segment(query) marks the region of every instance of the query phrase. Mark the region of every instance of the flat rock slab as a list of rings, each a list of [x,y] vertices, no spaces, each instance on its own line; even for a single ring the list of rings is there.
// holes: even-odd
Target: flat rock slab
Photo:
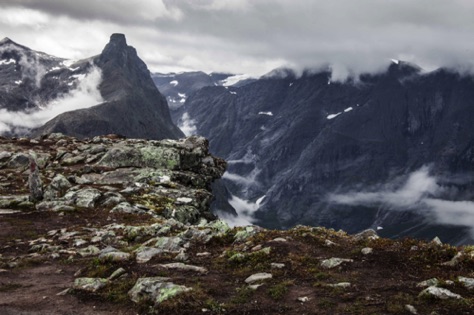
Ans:
[[[254,274],[248,277],[245,281],[247,284],[251,284],[257,282],[265,280],[270,279],[273,277],[272,274],[268,273],[256,273],[258,274]]]
[[[351,259],[335,258],[332,258],[328,259],[321,261],[321,265],[323,268],[330,269],[334,268],[346,262],[353,262],[353,260]]]
[[[21,212],[19,210],[5,209],[0,209],[0,215],[11,214],[17,213]]]
[[[206,268],[192,265],[188,265],[183,263],[178,262],[176,263],[160,264],[159,266],[164,268],[167,269],[173,269],[185,271],[190,271],[197,272],[202,274],[206,274],[208,271]]]
[[[454,293],[447,289],[437,287],[433,286],[430,286],[424,290],[418,295],[421,296],[432,296],[443,300],[450,299],[462,299],[462,296],[458,294]]]

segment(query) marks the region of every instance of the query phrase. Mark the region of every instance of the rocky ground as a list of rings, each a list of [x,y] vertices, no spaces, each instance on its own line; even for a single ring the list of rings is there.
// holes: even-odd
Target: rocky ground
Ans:
[[[254,226],[231,228],[208,212],[212,196],[209,188],[212,180],[221,176],[225,168],[225,162],[208,154],[207,140],[197,137],[176,141],[153,141],[122,139],[116,136],[97,137],[80,141],[57,133],[41,139],[0,139],[0,314],[310,314],[471,314],[474,301],[474,246],[456,247],[441,243],[438,239],[428,242],[407,239],[395,241],[378,237],[374,231],[366,231],[356,235],[317,227],[299,226],[288,231],[265,230]]]

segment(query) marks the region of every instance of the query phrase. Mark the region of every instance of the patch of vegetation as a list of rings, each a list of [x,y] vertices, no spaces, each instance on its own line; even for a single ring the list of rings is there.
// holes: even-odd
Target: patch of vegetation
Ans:
[[[415,298],[412,296],[406,293],[400,292],[395,295],[388,298],[385,305],[386,309],[386,311],[392,314],[406,314],[405,305],[409,304],[412,305],[416,304],[415,303]]]
[[[268,289],[268,293],[273,300],[278,300],[282,298],[288,291],[290,286],[294,285],[294,281],[288,280],[287,280],[272,286]]]
[[[329,279],[331,276],[331,275],[325,272],[319,271],[314,274],[314,278],[319,281],[321,281]]]
[[[137,278],[136,276],[132,276],[124,279],[117,280],[113,282],[109,282],[100,292],[101,296],[110,302],[124,304],[130,303],[130,299],[128,296],[128,291],[133,287],[136,282]]]
[[[85,271],[86,277],[97,278],[107,278],[113,272],[120,267],[119,263],[115,262],[114,262],[110,259],[101,259],[97,257],[96,257],[92,259],[91,259],[85,269]]]
[[[330,299],[326,298],[323,298],[319,299],[317,306],[323,309],[331,309],[333,308],[338,304],[336,303]]]
[[[236,289],[236,295],[232,296],[231,303],[237,305],[244,304],[250,301],[251,297],[255,294],[255,290],[252,289],[245,285],[241,287]]]
[[[148,312],[145,314],[196,314],[196,310],[200,310],[200,312],[203,308],[212,309],[218,313],[221,305],[206,294],[202,289],[193,287],[191,291],[183,292],[172,298],[164,301],[160,304],[156,305],[152,308],[148,308]]]

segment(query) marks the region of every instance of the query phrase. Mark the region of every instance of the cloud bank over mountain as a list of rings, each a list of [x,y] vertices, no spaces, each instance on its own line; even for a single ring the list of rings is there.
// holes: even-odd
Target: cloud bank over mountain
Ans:
[[[5,35],[30,47],[63,57],[76,59],[96,53],[111,32],[125,32],[131,45],[137,48],[152,71],[188,70],[223,71],[261,75],[277,67],[287,66],[299,69],[332,65],[334,80],[368,71],[373,72],[385,69],[392,58],[417,63],[428,71],[441,66],[453,67],[461,71],[471,71],[473,67],[474,42],[470,39],[474,25],[474,2],[467,0],[422,0],[418,1],[338,0],[333,1],[311,0],[238,0],[230,1],[208,0],[192,0],[99,1],[85,0],[80,2],[49,0],[34,2],[26,0],[4,0],[0,6],[0,12],[3,18],[0,24]],[[64,47],[71,37],[76,40]]]
[[[83,108],[87,108],[102,103],[103,99],[98,88],[102,80],[102,71],[97,67],[93,66],[89,72],[80,80],[77,88],[70,91],[66,94],[60,96],[50,103],[45,105],[42,109],[24,112],[22,111],[15,112],[4,109],[0,109],[0,134],[10,132],[20,134],[34,128],[39,127],[51,119],[62,113]]]

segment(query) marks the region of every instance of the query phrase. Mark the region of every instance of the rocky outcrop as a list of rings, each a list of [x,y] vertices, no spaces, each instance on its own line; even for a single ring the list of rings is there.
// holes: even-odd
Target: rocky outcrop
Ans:
[[[5,139],[0,141],[0,151],[4,157],[0,166],[6,170],[19,169],[28,174],[30,201],[24,200],[23,203],[34,202],[37,210],[46,211],[73,211],[77,208],[94,209],[101,206],[113,212],[149,214],[156,217],[173,218],[182,223],[195,223],[204,218],[210,220],[215,218],[209,209],[212,198],[210,188],[211,182],[222,175],[227,164],[223,161],[208,154],[208,141],[199,137],[192,137],[178,141],[171,140],[153,141],[130,139],[122,139],[115,136],[99,137],[82,141],[59,134],[53,134],[38,140],[23,139],[19,141]],[[27,154],[26,163],[18,163],[20,154]],[[29,173],[26,168],[28,159],[31,160]],[[20,176],[18,185],[25,180]],[[21,185],[15,188],[22,191]],[[12,196],[13,201],[19,197]],[[38,163],[42,165],[39,171]],[[29,155],[28,151],[35,152]]]

